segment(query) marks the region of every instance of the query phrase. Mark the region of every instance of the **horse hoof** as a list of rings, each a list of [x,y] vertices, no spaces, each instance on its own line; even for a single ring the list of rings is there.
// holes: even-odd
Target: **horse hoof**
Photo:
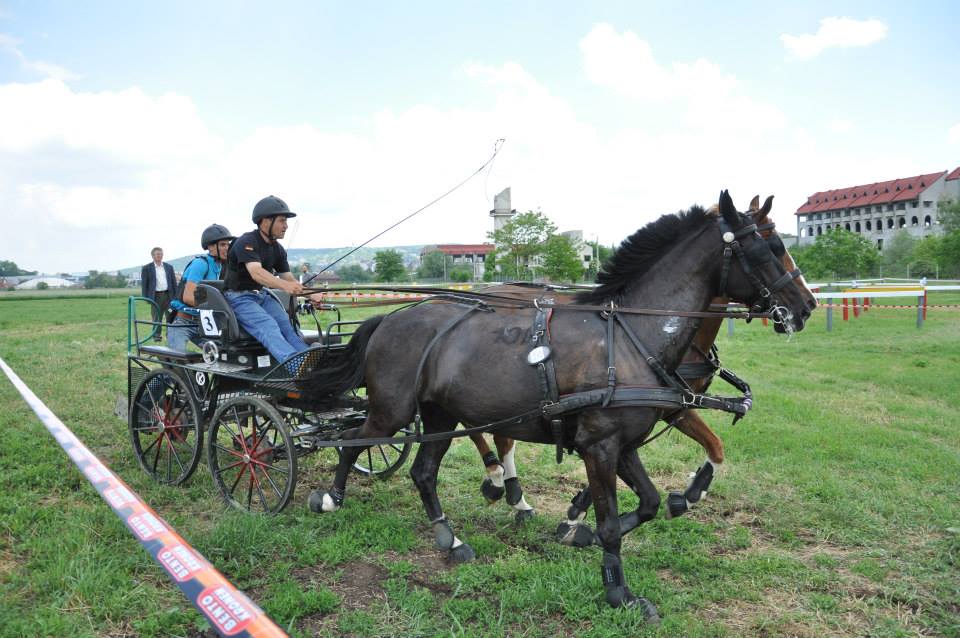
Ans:
[[[535,514],[535,510],[531,509],[527,510],[517,510],[515,517],[515,524],[521,525],[534,518]]]
[[[492,504],[500,500],[503,496],[505,492],[504,487],[498,487],[494,485],[491,479],[487,478],[481,483],[481,492],[485,499],[487,500],[488,504]]]
[[[687,500],[683,494],[679,492],[670,492],[667,499],[667,518],[674,518],[682,515],[689,510]]]
[[[590,526],[583,523],[572,525],[565,521],[559,524],[556,533],[558,541],[562,544],[579,548],[587,547],[593,544],[595,536]]]
[[[336,511],[339,507],[329,493],[315,490],[310,493],[308,500],[308,505],[311,511],[318,513],[326,513]]]
[[[660,625],[661,619],[655,606],[650,601],[643,597],[632,597],[632,599],[626,606],[633,608],[638,608],[642,610],[646,623],[652,625]]]
[[[468,544],[464,543],[450,550],[449,558],[452,563],[463,563],[473,561],[476,557],[475,551]]]

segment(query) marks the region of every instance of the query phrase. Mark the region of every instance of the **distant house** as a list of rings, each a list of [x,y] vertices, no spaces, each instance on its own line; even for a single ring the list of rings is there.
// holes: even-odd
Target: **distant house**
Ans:
[[[8,290],[13,289],[18,285],[23,282],[36,277],[36,275],[20,275],[16,276],[12,275],[0,276],[0,290]]]
[[[341,283],[341,278],[335,271],[325,271],[318,275],[308,272],[303,272],[300,276],[300,281],[303,282],[310,280],[308,286],[315,287],[334,285]]]
[[[469,267],[473,273],[473,279],[477,280],[482,279],[484,272],[484,262],[486,255],[494,251],[496,247],[492,244],[484,243],[482,244],[445,244],[424,246],[421,250],[421,258],[431,252],[438,252],[451,257],[453,267],[464,266]]]
[[[801,245],[814,242],[817,237],[828,231],[841,228],[864,236],[880,250],[884,248],[884,239],[889,239],[895,231],[904,229],[917,238],[944,233],[937,216],[937,202],[942,199],[960,199],[960,167],[950,172],[945,171],[861,185],[816,192],[796,211],[798,233]]]

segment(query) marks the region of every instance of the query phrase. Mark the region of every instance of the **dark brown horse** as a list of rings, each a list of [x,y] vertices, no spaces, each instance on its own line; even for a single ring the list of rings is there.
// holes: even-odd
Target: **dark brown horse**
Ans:
[[[473,426],[499,422],[502,434],[522,441],[555,444],[554,433],[539,417],[548,412],[560,422],[566,444],[575,449],[585,463],[597,519],[597,536],[603,548],[602,579],[608,603],[614,607],[640,605],[650,620],[658,619],[654,605],[628,590],[620,559],[621,535],[655,516],[661,500],[635,452],[664,413],[686,405],[669,387],[671,380],[660,371],[676,369],[701,323],[696,313],[706,311],[712,298],[722,295],[773,314],[777,332],[801,330],[811,310],[794,282],[797,273],[787,273],[748,215],[738,213],[725,190],[715,214],[696,207],[682,214],[664,216],[625,240],[600,276],[598,288],[577,298],[579,304],[606,308],[606,312],[557,310],[550,326],[559,402],[544,403],[538,368],[528,362],[529,343],[506,343],[497,336],[531,326],[536,310],[450,302],[420,305],[363,322],[340,359],[315,371],[311,392],[335,395],[365,383],[369,402],[365,424],[344,434],[344,441],[393,436],[420,414],[424,436],[410,473],[419,491],[437,543],[455,561],[471,560],[475,552],[456,537],[441,507],[436,490],[438,469],[458,423]],[[312,492],[309,505],[316,512],[332,512],[342,507],[349,470],[363,447],[346,446],[330,490]],[[638,496],[638,509],[618,517],[616,483],[618,474]],[[615,383],[610,386],[611,368],[615,369]]]
[[[533,516],[534,510],[524,497],[516,466],[514,441],[500,433],[491,435],[498,452],[493,452],[482,433],[469,436],[482,458],[487,475],[481,486],[481,492],[491,505],[505,496],[507,503],[516,510],[517,523]],[[668,422],[679,431],[698,442],[705,450],[707,458],[693,475],[690,483],[684,491],[670,493],[666,512],[668,517],[680,515],[705,495],[716,469],[724,460],[723,442],[694,409],[685,409],[666,416]],[[708,318],[703,320],[690,348],[684,357],[679,369],[680,374],[696,392],[706,392],[713,378],[714,367],[710,354],[722,323],[722,318]],[[575,546],[583,546],[593,541],[593,532],[582,522],[591,501],[588,489],[574,496],[567,518],[558,528],[558,540],[562,543]],[[768,197],[761,208],[756,195],[750,202],[749,210],[763,237],[773,242],[774,252],[788,272],[796,270],[797,265],[776,234],[770,215],[773,196]],[[548,286],[505,284],[484,289],[484,293],[523,299],[549,297],[557,303],[569,303],[574,299],[572,294],[559,292]],[[801,277],[797,282],[807,299],[808,306],[815,308],[817,301]],[[718,305],[728,303],[726,298],[718,297],[711,303]]]

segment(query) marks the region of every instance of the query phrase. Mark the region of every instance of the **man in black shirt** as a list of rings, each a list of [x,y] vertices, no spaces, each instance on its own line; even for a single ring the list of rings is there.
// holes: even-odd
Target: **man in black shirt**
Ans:
[[[286,234],[288,219],[296,216],[280,198],[269,196],[259,201],[254,208],[252,218],[258,229],[242,235],[236,239],[229,252],[225,280],[225,295],[233,310],[240,325],[252,336],[262,343],[277,361],[284,362],[294,355],[309,348],[293,327],[287,314],[275,298],[263,290],[264,286],[281,289],[293,295],[303,294],[303,287],[291,274],[285,249],[277,242]]]

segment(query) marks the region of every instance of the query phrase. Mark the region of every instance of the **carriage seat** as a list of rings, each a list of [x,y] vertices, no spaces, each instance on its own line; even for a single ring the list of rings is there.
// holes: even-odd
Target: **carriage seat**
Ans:
[[[222,345],[235,349],[254,349],[266,351],[262,344],[251,336],[240,324],[224,294],[224,281],[217,279],[206,279],[197,284],[196,299],[198,310],[213,310],[217,325],[221,332],[220,337],[212,338],[220,341]],[[287,291],[267,287],[267,293],[272,295],[287,312],[290,317],[294,316],[293,298]]]
[[[173,349],[163,345],[140,345],[139,350],[140,354],[147,354],[166,361],[173,361],[185,363],[192,363],[200,361],[202,357],[201,353],[189,351],[185,352]]]

